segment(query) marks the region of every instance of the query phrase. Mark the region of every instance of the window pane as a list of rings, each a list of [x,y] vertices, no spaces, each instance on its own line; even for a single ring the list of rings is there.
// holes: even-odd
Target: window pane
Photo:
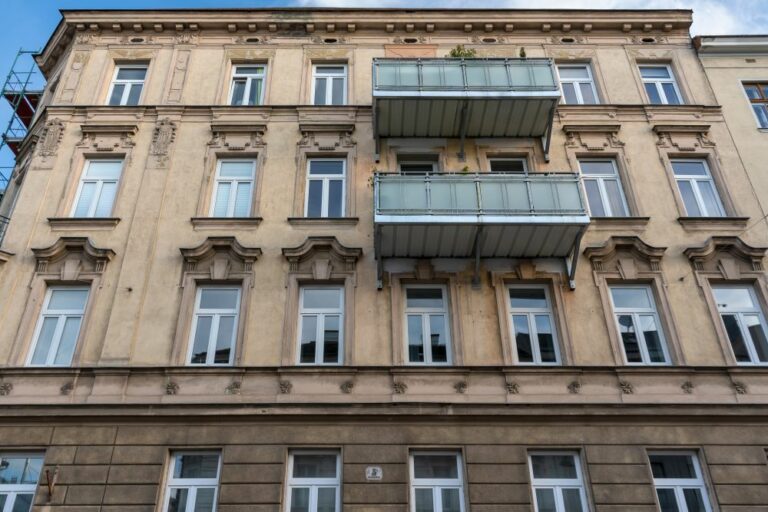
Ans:
[[[214,508],[215,488],[198,488],[196,495],[196,500],[194,508],[194,512],[213,512]]]
[[[707,170],[703,161],[681,161],[679,160],[671,162],[674,174],[677,176],[708,176]]]
[[[531,461],[534,478],[551,479],[577,479],[577,473],[575,463],[575,457],[571,455],[563,455],[554,454],[550,455],[531,455]]]
[[[424,362],[423,333],[422,317],[419,315],[410,315],[407,317],[408,339],[409,362]]]
[[[144,80],[146,74],[147,68],[143,67],[120,67],[116,76],[117,80]]]
[[[537,508],[538,512],[557,512],[555,502],[554,489],[548,489],[536,488],[536,500]]]
[[[661,512],[680,512],[677,503],[674,489],[657,489],[657,495],[659,500],[660,508]]]
[[[766,334],[760,321],[760,318],[756,315],[745,315],[744,322],[754,345],[755,351],[760,362],[768,362],[768,339],[766,339]]]
[[[316,218],[322,216],[322,190],[323,182],[320,180],[310,180],[309,183],[307,210],[307,217],[312,217]]]
[[[343,75],[345,72],[345,66],[317,66],[317,72],[328,75],[328,74],[339,75]]]
[[[741,331],[736,315],[722,315],[723,323],[734,353],[737,362],[751,362],[751,358]]]
[[[696,474],[692,456],[688,455],[662,454],[654,454],[649,456],[653,477],[656,479],[662,479],[666,478],[673,479],[689,479],[696,478]]]
[[[317,343],[317,316],[311,315],[313,316],[302,316],[302,325],[300,345],[300,363],[314,363]]]
[[[696,488],[688,488],[683,490],[684,497],[688,512],[705,512],[706,510],[701,490]]]
[[[214,355],[214,363],[221,364],[229,364],[232,342],[236,325],[235,318],[234,316],[222,316],[219,320],[218,330],[216,344],[216,351]]]
[[[242,105],[245,92],[246,80],[244,79],[237,79],[233,81],[232,88],[233,86],[231,105]]]
[[[548,307],[545,290],[541,288],[510,288],[509,291],[511,306],[512,308],[529,309],[547,309]]]
[[[232,310],[236,308],[239,294],[239,290],[235,289],[203,288],[201,292],[200,307],[202,309],[213,309]]]
[[[760,99],[760,95],[758,87],[754,85],[745,85],[744,88],[748,98],[751,99]]]
[[[246,217],[250,215],[251,192],[251,182],[241,182],[237,184],[234,208],[233,215],[236,217]]]
[[[259,80],[253,79],[251,83],[250,95],[248,101],[248,105],[259,105],[261,102],[261,98],[262,80],[258,79]]]
[[[17,494],[12,509],[11,507],[11,512],[28,512],[31,510],[34,494]]]
[[[611,287],[611,294],[616,308],[639,309],[651,309],[652,307],[647,288],[633,288]]]
[[[415,455],[413,459],[414,461],[414,477],[417,479],[458,479],[458,467],[456,455],[444,455],[436,454],[434,455]]]
[[[682,198],[684,202],[686,212],[688,216],[697,217],[702,216],[702,212],[695,197],[691,182],[686,180],[678,180],[678,184]]]
[[[406,292],[408,308],[430,308],[443,309],[442,288],[408,288]]]
[[[94,217],[107,217],[111,215],[115,196],[117,189],[117,182],[104,182],[101,191],[94,213]]]
[[[442,507],[442,512],[461,512],[460,495],[459,489],[455,488],[447,488],[441,489]]]
[[[220,177],[252,179],[253,173],[253,161],[229,161],[221,161],[219,172]]]
[[[419,175],[425,175],[430,173],[434,171],[434,166],[430,163],[400,163],[400,174]]]
[[[93,182],[87,182],[82,184],[80,191],[80,193],[73,216],[76,217],[87,217],[97,189],[97,184]]]
[[[553,331],[549,316],[547,315],[536,315],[535,320],[541,358],[542,363],[553,363],[557,361],[555,345]]]
[[[0,485],[29,484],[36,484],[42,467],[42,458],[34,457],[34,458],[6,456],[1,458],[0,471]]]
[[[752,298],[749,288],[743,287],[714,287],[713,292],[718,309],[731,311],[736,310],[752,310],[756,308]]]
[[[143,86],[144,85],[135,83],[130,85],[128,97],[125,105],[138,105]]]
[[[96,178],[117,180],[120,176],[122,168],[122,161],[102,160],[90,160],[86,166],[85,175],[88,178]]]
[[[639,317],[640,324],[640,328],[643,333],[650,361],[656,363],[661,363],[665,362],[665,358],[659,331],[654,317],[650,315],[644,315]]]
[[[565,512],[582,512],[583,510],[582,506],[581,493],[579,489],[572,488],[562,489],[564,507],[565,505]]]
[[[625,206],[621,192],[621,188],[618,180],[605,180],[604,183],[606,192],[610,206],[612,216],[627,216],[626,206]]]
[[[54,363],[56,365],[67,365],[71,363],[75,346],[79,332],[81,322],[81,318],[79,317],[68,317],[65,321],[64,326],[56,355],[55,354]]]
[[[293,456],[293,478],[336,478],[336,472],[337,456],[334,454],[297,454]]]
[[[609,160],[599,160],[597,161],[580,161],[579,164],[582,174],[591,175],[607,175],[612,176],[616,175],[616,171],[613,162]]]
[[[575,83],[562,83],[562,87],[565,101],[566,104],[578,104],[578,98],[576,94],[575,87]]]
[[[186,512],[188,493],[188,489],[184,488],[175,488],[170,490],[168,512]]]
[[[589,73],[586,66],[564,66],[562,67],[558,67],[559,76],[563,79],[580,79],[589,80]]]
[[[212,320],[212,316],[198,316],[197,324],[193,344],[191,359],[190,363],[198,364],[202,364],[206,363]]]
[[[344,78],[332,78],[332,105],[344,105]]]
[[[591,82],[585,82],[579,84],[584,105],[585,104],[596,104],[597,102]]]
[[[642,358],[636,333],[634,323],[630,315],[619,315],[618,318],[619,329],[623,344],[627,360],[630,363],[642,362]]]
[[[309,170],[310,174],[314,175],[318,174],[329,175],[343,175],[344,171],[344,162],[340,160],[310,160]]]
[[[335,363],[339,362],[339,348],[340,320],[339,316],[325,316],[324,333],[324,344],[323,363]]]
[[[305,288],[303,291],[303,307],[307,309],[337,309],[341,307],[341,290],[337,288]]]
[[[229,200],[229,196],[232,184],[227,182],[221,182],[217,184],[213,215],[215,217],[224,217],[227,215],[227,211]]]
[[[318,488],[318,497],[317,512],[335,512],[336,508],[336,488]]]
[[[182,455],[176,455],[174,470],[174,478],[209,479],[217,478],[218,473],[219,457],[217,454],[184,454]]]
[[[662,100],[660,96],[655,83],[647,83],[644,84],[647,95],[651,104],[662,104]]]
[[[433,493],[432,489],[417,488],[415,490],[416,512],[434,512],[433,497]]]
[[[112,91],[108,104],[112,106],[120,105],[123,93],[126,86],[125,84],[114,84]]]
[[[513,326],[515,335],[515,339],[518,357],[519,362],[529,363],[534,361],[533,356],[533,350],[531,344],[530,330],[529,328],[527,315],[513,315]]]
[[[45,317],[36,343],[35,350],[31,359],[31,364],[36,365],[40,365],[45,364],[51,345],[58,318],[52,317]],[[0,477],[3,475],[0,472]],[[2,483],[1,478],[0,483]]]
[[[291,512],[309,512],[309,500],[310,488],[293,488],[291,491]]]
[[[8,496],[9,495],[0,493],[0,511],[4,510],[4,507]]]
[[[429,315],[430,329],[430,335],[431,353],[433,362],[443,363],[448,361],[448,352],[445,319],[444,315]]]
[[[705,212],[707,216],[721,216],[723,212],[719,197],[714,187],[714,184],[710,181],[703,181],[699,180],[697,182],[704,205]]]
[[[584,180],[584,185],[588,201],[591,216],[596,217],[605,217],[607,215],[600,192],[598,181],[590,179],[591,180]]]
[[[665,66],[640,66],[641,76],[644,78],[657,78],[666,79],[670,78],[669,69]]]
[[[315,86],[314,105],[326,105],[326,92],[327,80],[324,78],[315,78]]]
[[[264,73],[264,67],[260,66],[236,66],[236,74],[241,75],[260,75]]]
[[[762,128],[768,128],[768,111],[765,105],[752,105],[753,110],[755,113],[758,120],[759,126]]]
[[[88,290],[82,289],[56,289],[51,292],[50,302],[47,307],[48,311],[61,310],[68,310],[83,311],[88,295]]]
[[[681,99],[678,94],[673,84],[669,82],[666,82],[661,84],[663,90],[666,97],[667,104],[678,105],[676,104],[681,104]]]
[[[330,180],[328,184],[328,217],[341,217],[343,214],[343,180]]]
[[[512,173],[525,173],[525,161],[521,159],[508,159],[506,160],[491,160],[490,162],[491,172]]]

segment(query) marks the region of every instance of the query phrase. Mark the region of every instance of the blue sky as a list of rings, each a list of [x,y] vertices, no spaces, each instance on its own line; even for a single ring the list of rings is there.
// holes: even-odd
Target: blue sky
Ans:
[[[19,47],[34,49],[42,47],[60,19],[58,9],[109,8],[137,8],[232,7],[316,7],[460,7],[465,6],[497,8],[524,8],[533,6],[530,0],[415,0],[57,0],[1,0],[5,6],[0,22],[0,77],[4,78]],[[536,0],[535,8],[690,8],[694,10],[693,34],[768,33],[768,13],[765,8],[767,0]],[[0,107],[0,126],[3,131],[9,112],[4,103]],[[0,155],[0,166],[12,165],[12,161],[4,149]]]

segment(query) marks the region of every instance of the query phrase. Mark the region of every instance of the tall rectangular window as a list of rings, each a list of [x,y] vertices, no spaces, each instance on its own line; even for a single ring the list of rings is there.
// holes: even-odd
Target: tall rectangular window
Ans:
[[[305,216],[313,218],[335,218],[344,217],[345,190],[346,160],[340,159],[309,159],[308,164],[306,204],[305,202]]]
[[[621,181],[618,172],[615,160],[611,159],[587,159],[579,161],[583,184],[589,205],[590,215],[594,217],[621,217],[629,215]]]
[[[197,291],[191,335],[190,351],[188,361],[189,365],[232,365],[234,357],[235,342],[237,336],[241,289],[236,286],[211,286],[200,286]]]
[[[650,287],[644,285],[611,286],[610,290],[617,327],[623,346],[626,362],[631,365],[668,364],[669,358],[660,321],[656,309],[655,301]]]
[[[768,364],[768,341],[765,317],[756,297],[753,287],[745,286],[717,285],[713,287],[713,293],[718,310],[737,362],[741,364]]]
[[[87,160],[79,183],[75,201],[71,215],[78,218],[100,218],[112,216],[113,207],[123,164],[123,160]]]
[[[44,454],[0,453],[0,512],[30,512],[32,507],[43,463]]]
[[[289,459],[286,505],[286,512],[337,512],[341,511],[340,484],[341,480],[339,455],[338,451],[302,450],[291,451]]]
[[[85,287],[52,287],[48,289],[35,331],[33,344],[28,361],[28,365],[41,366],[67,366],[71,364],[77,340],[79,335],[89,293],[89,289]]]
[[[529,465],[536,512],[588,512],[586,495],[579,458],[578,454],[567,452],[534,452],[529,455]]]
[[[238,65],[233,67],[233,73],[230,96],[230,104],[237,106],[253,106],[263,104],[263,99],[266,70],[266,66],[262,65]]]
[[[490,167],[490,171],[496,173],[502,173],[525,174],[527,171],[527,164],[525,158],[489,158]]]
[[[462,457],[458,452],[445,452],[417,451],[411,453],[410,458],[411,483],[410,490],[411,512],[463,512],[465,508],[463,468]]]
[[[639,68],[644,87],[651,104],[664,104],[675,105],[682,104],[682,97],[679,91],[675,78],[669,65],[641,65]]]
[[[768,128],[768,83],[765,82],[761,83],[745,83],[743,87],[751,106],[757,121],[760,128]]]
[[[666,452],[649,453],[649,458],[657,496],[661,512],[711,512],[707,491],[697,456],[691,453]]]
[[[587,64],[576,64],[572,65],[558,65],[557,68],[565,104],[595,104],[599,103],[597,93],[592,74],[591,67]]]
[[[726,215],[706,161],[702,159],[679,159],[671,161],[673,171],[685,208],[687,216],[694,217],[721,217]]]
[[[347,76],[347,66],[343,64],[331,64],[327,65],[313,65],[313,105],[342,105],[346,104]]]
[[[509,294],[509,307],[511,318],[512,336],[515,342],[518,360],[522,364],[557,364],[559,360],[557,341],[548,291],[542,286],[510,286],[508,290]]]
[[[301,288],[300,305],[299,351],[298,363],[311,365],[334,364],[340,364],[343,359],[343,320],[344,296],[342,287],[334,286],[305,286]]]
[[[145,63],[140,65],[118,65],[115,70],[108,97],[109,98],[108,105],[113,106],[131,106],[138,105],[140,100],[148,67]]]
[[[220,469],[220,454],[216,452],[172,452],[170,462],[169,473],[166,486],[166,495],[163,512],[214,512],[217,507],[218,492]]]
[[[210,214],[213,217],[250,217],[255,178],[256,164],[254,160],[227,160],[219,160],[217,167],[213,197]]]
[[[406,301],[405,314],[408,349],[408,363],[427,364],[451,364],[451,355],[449,321],[445,288],[441,286],[427,285],[411,285],[406,288]]]

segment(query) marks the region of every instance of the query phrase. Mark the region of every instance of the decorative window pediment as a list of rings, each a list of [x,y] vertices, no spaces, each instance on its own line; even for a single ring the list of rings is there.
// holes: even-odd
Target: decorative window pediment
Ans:
[[[281,251],[289,263],[291,273],[302,273],[311,274],[314,280],[330,280],[334,273],[347,273],[354,272],[356,262],[362,254],[362,248],[349,248],[340,243],[336,238],[332,237],[309,237],[302,245],[292,248],[285,248]]]
[[[138,131],[138,126],[135,124],[115,124],[88,123],[81,125],[82,139],[77,145],[87,150],[94,150],[98,152],[110,152],[120,148],[125,149],[132,148],[135,144],[133,139]]]
[[[762,273],[763,269],[762,261],[768,248],[760,247],[752,247],[736,236],[713,236],[708,239],[706,243],[700,246],[686,248],[684,253],[690,260],[696,272],[719,274],[722,278],[730,280],[737,280],[742,278],[744,274],[757,273]]]
[[[110,249],[96,248],[88,237],[62,237],[52,245],[46,248],[32,249],[36,259],[36,273],[59,275],[62,281],[77,281],[82,274],[100,274],[104,272],[107,263],[114,257],[115,253]]]
[[[715,146],[714,142],[707,137],[710,129],[710,125],[663,125],[659,124],[653,126],[653,130],[656,134],[658,138],[657,145],[664,148],[668,148],[683,152],[692,152],[702,148],[711,148]]]
[[[211,280],[222,281],[228,280],[252,273],[253,264],[262,253],[261,249],[242,246],[235,237],[209,237],[205,241],[195,248],[180,248],[185,264],[184,273],[209,274]]]
[[[592,152],[597,151],[603,151],[610,148],[620,148],[625,145],[618,137],[618,133],[620,129],[620,124],[604,125],[564,125],[563,130],[566,135],[566,146]]]
[[[300,123],[299,127],[302,137],[298,143],[299,146],[304,146],[316,151],[335,151],[340,149],[356,147],[356,141],[351,137],[355,127],[354,124],[345,124],[305,123]]]
[[[602,245],[587,247],[584,251],[585,256],[590,260],[594,271],[599,272],[618,272],[621,279],[630,280],[638,278],[639,274],[645,272],[660,273],[660,261],[666,249],[665,247],[655,247],[648,244],[636,236],[614,236]]]
[[[265,124],[217,123],[211,123],[212,139],[207,143],[210,148],[235,152],[252,151],[256,151],[263,150],[266,144],[263,138],[267,128]]]

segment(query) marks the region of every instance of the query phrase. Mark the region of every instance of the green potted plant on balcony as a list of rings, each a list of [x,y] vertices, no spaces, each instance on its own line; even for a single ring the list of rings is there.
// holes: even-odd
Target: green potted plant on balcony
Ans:
[[[465,48],[464,45],[459,44],[454,48],[450,50],[446,57],[449,58],[475,58],[477,53],[475,49],[471,48]]]

